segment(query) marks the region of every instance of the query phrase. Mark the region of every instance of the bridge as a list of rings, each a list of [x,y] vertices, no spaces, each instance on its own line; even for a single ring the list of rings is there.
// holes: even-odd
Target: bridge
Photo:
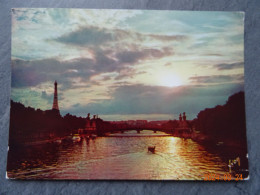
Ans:
[[[92,134],[96,134],[100,136],[104,135],[107,133],[112,133],[119,132],[123,133],[130,130],[136,130],[138,134],[139,133],[144,130],[150,130],[154,132],[155,134],[158,130],[159,131],[172,134],[182,134],[186,132],[189,133],[191,129],[188,124],[185,113],[183,113],[183,118],[180,113],[180,115],[179,120],[159,121],[136,120],[118,121],[104,121],[94,115],[92,119],[90,119],[90,113],[89,113],[86,119],[86,124],[84,129],[79,129],[78,132],[83,134],[86,133]]]
[[[170,129],[173,133],[174,128],[169,128],[165,129],[160,125],[153,125],[149,124],[139,125],[120,124],[113,124],[113,128],[114,129],[110,130],[110,133],[120,132],[123,133],[126,131],[132,130],[136,130],[138,134],[139,133],[143,130],[150,130],[154,132],[155,134],[158,131],[166,132],[167,131],[168,133]]]

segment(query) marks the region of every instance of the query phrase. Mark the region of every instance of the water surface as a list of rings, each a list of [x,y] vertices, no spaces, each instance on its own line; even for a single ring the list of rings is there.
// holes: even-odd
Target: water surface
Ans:
[[[204,180],[204,174],[213,173],[223,176],[228,173],[227,164],[220,154],[208,152],[205,147],[189,139],[184,139],[170,136],[162,132],[153,133],[153,131],[144,130],[139,134],[135,131],[131,131],[113,134],[109,137],[99,137],[94,140],[87,140],[84,136],[80,142],[69,143],[51,144],[29,146],[18,148],[9,151],[8,164],[8,173],[9,177],[33,179],[33,178],[48,179],[148,179],[159,180],[157,179],[190,180],[196,179],[199,180]],[[146,151],[148,146],[156,146],[156,150],[155,154]]]

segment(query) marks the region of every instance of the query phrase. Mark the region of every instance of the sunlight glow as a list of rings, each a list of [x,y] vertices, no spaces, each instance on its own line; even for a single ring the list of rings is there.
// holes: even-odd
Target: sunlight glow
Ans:
[[[181,80],[177,75],[170,73],[163,72],[165,73],[160,73],[158,76],[157,81],[158,79],[158,84],[162,86],[173,87],[179,86],[182,85],[182,81]]]

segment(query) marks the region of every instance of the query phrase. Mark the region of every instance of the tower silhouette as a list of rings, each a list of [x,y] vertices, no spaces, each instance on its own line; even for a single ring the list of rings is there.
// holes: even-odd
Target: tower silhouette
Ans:
[[[58,110],[59,112],[58,101],[58,97],[57,86],[57,82],[55,79],[54,86],[54,94],[53,105],[52,109],[54,110]]]

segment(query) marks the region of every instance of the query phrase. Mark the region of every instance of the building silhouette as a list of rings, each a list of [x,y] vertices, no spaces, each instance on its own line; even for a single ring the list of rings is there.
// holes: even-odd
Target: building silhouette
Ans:
[[[97,131],[97,127],[96,120],[97,120],[96,115],[95,116],[94,114],[92,119],[90,119],[90,114],[89,112],[86,119],[85,132],[88,133],[93,133]]]
[[[54,96],[52,110],[58,111],[59,114],[58,98],[58,96],[57,85],[58,85],[56,80],[55,79],[54,86]]]

